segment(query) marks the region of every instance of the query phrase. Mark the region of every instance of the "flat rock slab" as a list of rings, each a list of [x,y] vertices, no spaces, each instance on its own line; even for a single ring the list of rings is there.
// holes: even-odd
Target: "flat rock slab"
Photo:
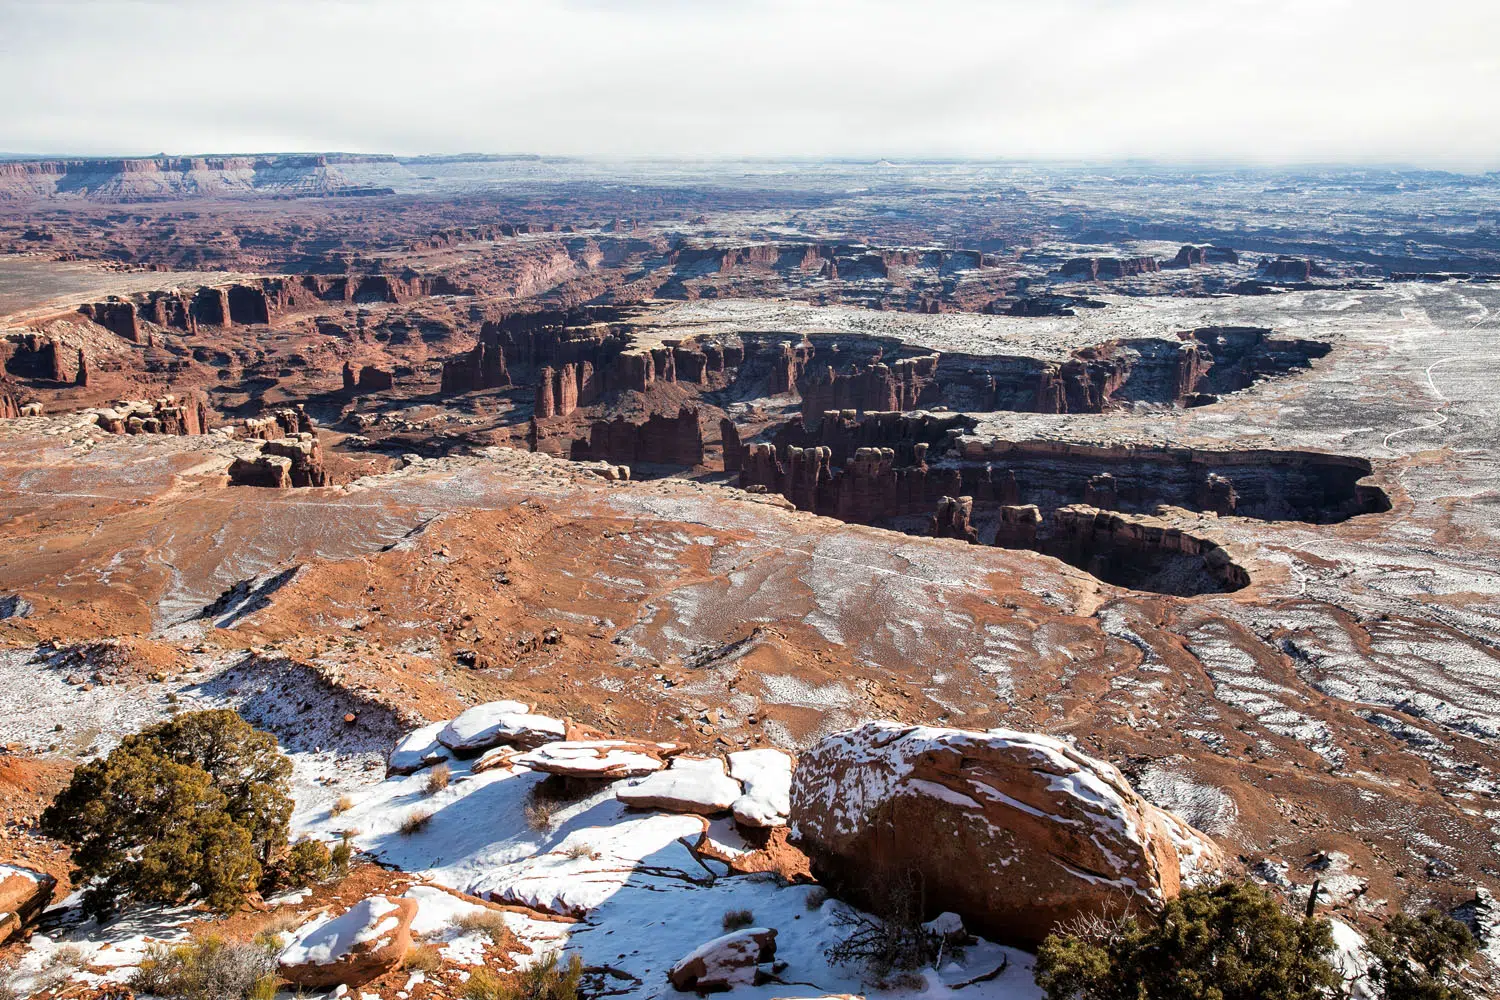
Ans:
[[[356,903],[340,916],[312,923],[298,931],[279,957],[281,975],[296,986],[319,988],[344,984],[355,986],[379,977],[399,965],[411,945],[410,926],[418,911],[418,902],[412,899],[371,896]]]
[[[790,791],[794,759],[785,752],[771,747],[733,752],[729,756],[729,773],[732,778],[742,783],[744,791],[731,805],[735,820],[743,826],[762,828],[787,825],[790,809]]]
[[[460,756],[472,755],[502,744],[531,747],[566,739],[567,725],[565,721],[531,713],[528,705],[513,701],[497,701],[472,707],[447,724],[438,734],[438,741]]]
[[[588,741],[562,741],[550,743],[515,758],[512,763],[538,771],[567,777],[609,779],[618,779],[638,777],[662,770],[666,765],[665,756],[678,750],[678,745],[622,740],[592,740]]]
[[[387,760],[387,775],[406,775],[451,757],[450,750],[439,741],[439,735],[447,724],[443,722],[437,722],[419,728],[401,739],[392,751]]]
[[[616,799],[633,808],[649,809],[654,808],[675,812],[710,814],[726,811],[743,794],[740,784],[726,774],[724,761],[718,758],[709,758],[680,756],[674,759],[669,769],[655,773],[616,790]]]

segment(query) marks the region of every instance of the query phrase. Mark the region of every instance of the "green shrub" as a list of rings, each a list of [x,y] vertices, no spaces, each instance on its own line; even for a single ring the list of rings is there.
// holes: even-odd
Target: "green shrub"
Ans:
[[[334,869],[331,851],[320,841],[305,837],[292,845],[277,864],[274,873],[273,887],[299,888],[328,877]]]
[[[1268,893],[1247,884],[1227,883],[1216,887],[1188,891],[1167,905],[1154,925],[1130,919],[1093,921],[1053,933],[1043,942],[1037,957],[1036,980],[1049,1000],[1261,1000],[1324,1000],[1344,984],[1329,960],[1334,945],[1328,922],[1288,916]]]
[[[337,875],[346,875],[349,869],[353,851],[352,847],[348,840],[344,839],[331,850],[330,857],[333,872]]]
[[[231,710],[187,713],[127,738],[106,757],[79,766],[67,787],[41,815],[42,831],[72,846],[77,883],[90,883],[83,900],[86,912],[99,917],[114,910],[123,899],[175,904],[194,896],[221,913],[235,909],[260,879],[264,866],[284,844],[293,800],[286,794],[291,762],[278,752],[273,738],[250,727]]]
[[[1457,974],[1475,954],[1476,946],[1469,929],[1462,923],[1436,911],[1429,911],[1418,917],[1401,914],[1388,919],[1381,929],[1370,936],[1368,945],[1372,960],[1368,976],[1372,993],[1379,1000],[1464,1000],[1468,995],[1457,982]]]
[[[145,958],[130,979],[130,985],[137,994],[147,994],[167,1000],[267,1000],[275,995],[277,984],[275,953],[258,945],[227,942],[217,937],[205,937],[176,945],[151,944]]]

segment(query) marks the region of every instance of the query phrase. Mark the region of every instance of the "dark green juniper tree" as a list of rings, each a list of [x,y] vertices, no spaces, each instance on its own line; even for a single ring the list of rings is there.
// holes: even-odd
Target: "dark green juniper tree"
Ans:
[[[78,879],[88,884],[83,905],[94,916],[110,913],[124,900],[175,904],[194,897],[221,912],[235,909],[260,880],[264,866],[285,847],[293,803],[286,791],[292,766],[270,735],[255,730],[231,709],[187,713],[128,737],[105,758],[79,766],[68,786],[41,815],[42,831],[71,845]]]

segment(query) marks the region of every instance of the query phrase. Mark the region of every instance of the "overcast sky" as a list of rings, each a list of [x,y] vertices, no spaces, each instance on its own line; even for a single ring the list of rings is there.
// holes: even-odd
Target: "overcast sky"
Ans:
[[[328,150],[410,153],[474,151],[588,154],[1119,157],[1255,161],[1378,161],[1473,169],[1500,169],[1500,4],[1493,0],[816,0],[368,0],[87,2],[0,0],[0,152],[122,154]]]

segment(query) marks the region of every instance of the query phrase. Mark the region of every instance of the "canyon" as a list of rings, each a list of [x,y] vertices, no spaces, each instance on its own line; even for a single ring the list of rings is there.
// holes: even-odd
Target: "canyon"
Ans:
[[[1500,887],[1492,800],[1500,786],[1497,627],[1493,327],[1500,310],[1500,250],[1480,231],[1431,229],[1444,193],[1417,185],[1389,200],[1352,194],[1365,180],[1302,178],[1311,200],[1346,210],[1270,224],[1265,177],[1212,179],[1225,204],[1210,217],[1191,205],[1197,181],[1167,172],[1145,185],[1065,167],[840,164],[776,179],[757,166],[617,165],[601,184],[587,163],[326,155],[0,164],[0,761],[60,774],[180,706],[229,706],[275,734],[296,766],[295,830],[335,843],[339,795],[355,800],[360,895],[402,908],[504,905],[525,948],[575,947],[624,993],[669,988],[666,971],[695,948],[650,952],[651,920],[695,947],[731,905],[777,918],[776,959],[840,992],[860,987],[822,959],[834,913],[803,905],[815,879],[850,898],[850,855],[896,864],[940,810],[897,800],[901,831],[878,843],[815,812],[793,838],[780,804],[709,802],[701,819],[657,785],[753,792],[734,755],[781,751],[808,783],[849,765],[827,749],[877,721],[924,746],[919,786],[949,808],[962,756],[948,743],[996,731],[1016,732],[1129,787],[1130,815],[1183,823],[1230,873],[1363,932],[1387,914],[1431,907],[1464,914]],[[651,759],[669,782],[589,788],[551,834],[522,831],[520,791],[555,773],[558,737]],[[114,932],[66,923],[67,852],[23,823],[0,846],[0,863],[58,878],[54,909],[12,955],[37,964],[53,937],[107,950]],[[1021,920],[968,878],[949,883],[978,933],[966,979],[1010,961],[991,997],[1033,989]],[[474,707],[503,701],[557,725],[493,756],[449,754],[437,734]],[[395,826],[439,757],[454,770],[429,834],[401,835]],[[417,1000],[446,994],[387,969],[362,990]],[[1170,882],[1159,843],[1138,863]],[[765,1000],[792,987],[735,983]],[[630,900],[681,900],[680,914]]]

